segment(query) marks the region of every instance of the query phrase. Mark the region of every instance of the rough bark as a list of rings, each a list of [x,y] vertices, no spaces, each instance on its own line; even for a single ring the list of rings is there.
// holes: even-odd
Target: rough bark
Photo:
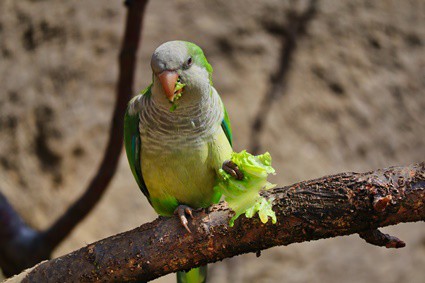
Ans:
[[[228,223],[231,212],[223,202],[206,210],[199,211],[189,223],[192,233],[190,234],[181,226],[177,218],[160,218],[130,231],[101,240],[64,256],[40,264],[19,277],[6,282],[20,281],[29,282],[123,281],[150,280],[180,270],[184,270],[248,252],[255,252],[275,246],[358,233],[369,242],[380,245],[393,241],[388,247],[401,247],[400,240],[379,232],[376,228],[404,222],[425,221],[425,162],[404,167],[395,167],[364,173],[342,173],[271,190],[262,194],[268,198],[274,198],[273,207],[279,221],[274,226],[270,221],[263,225],[258,218],[248,219],[242,216],[235,222],[235,227],[229,228]]]

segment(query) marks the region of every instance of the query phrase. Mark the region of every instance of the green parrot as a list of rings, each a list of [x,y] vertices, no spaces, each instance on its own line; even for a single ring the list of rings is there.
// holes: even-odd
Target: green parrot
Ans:
[[[170,216],[177,214],[184,228],[189,232],[187,216],[192,217],[192,209],[205,208],[220,200],[221,194],[213,190],[218,177],[218,171],[220,167],[237,179],[243,178],[243,174],[235,164],[229,160],[232,153],[232,133],[228,115],[219,95],[212,84],[212,68],[200,47],[192,43],[183,41],[169,41],[156,48],[151,58],[152,82],[148,87],[130,101],[125,115],[124,134],[125,147],[131,170],[139,187],[159,215]],[[184,272],[178,272],[177,276],[178,282],[206,282],[206,270],[206,266]]]

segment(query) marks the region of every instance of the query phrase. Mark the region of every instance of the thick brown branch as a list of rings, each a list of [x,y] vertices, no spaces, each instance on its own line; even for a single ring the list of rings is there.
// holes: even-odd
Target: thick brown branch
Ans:
[[[42,263],[26,273],[24,281],[43,282],[48,279],[55,282],[151,280],[169,273],[190,268],[248,252],[254,252],[275,246],[320,239],[374,230],[380,227],[399,223],[425,220],[425,162],[405,167],[396,167],[365,173],[344,173],[309,181],[301,182],[287,187],[279,188],[263,193],[265,197],[275,198],[273,207],[278,217],[278,224],[262,224],[257,218],[249,219],[240,216],[232,229],[227,225],[231,214],[225,203],[212,206],[209,210],[199,212],[189,224],[192,234],[187,233],[176,218],[161,218],[130,231],[104,239],[74,252],[56,259]],[[386,198],[391,195],[391,201],[383,208],[376,209],[376,198]]]

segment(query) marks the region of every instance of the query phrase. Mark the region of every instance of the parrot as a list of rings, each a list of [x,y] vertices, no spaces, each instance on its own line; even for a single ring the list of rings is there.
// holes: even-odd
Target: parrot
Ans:
[[[230,160],[232,152],[232,131],[228,114],[220,97],[212,82],[212,68],[200,47],[193,43],[185,41],[169,41],[159,46],[151,56],[152,83],[140,93],[130,100],[124,117],[124,142],[129,165],[138,186],[156,212],[161,216],[171,216],[176,215],[187,232],[191,233],[188,224],[188,217],[193,218],[193,210],[207,207],[219,201],[222,194],[214,189],[220,168],[239,180],[243,178],[243,174],[236,164]],[[207,267],[203,266],[186,271],[177,272],[177,282],[206,282]]]

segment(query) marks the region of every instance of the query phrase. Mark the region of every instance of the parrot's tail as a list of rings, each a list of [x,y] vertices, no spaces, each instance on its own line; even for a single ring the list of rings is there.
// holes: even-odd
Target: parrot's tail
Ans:
[[[187,272],[181,271],[182,272],[177,272],[177,282],[180,283],[205,283],[207,278],[207,265],[192,269]]]

